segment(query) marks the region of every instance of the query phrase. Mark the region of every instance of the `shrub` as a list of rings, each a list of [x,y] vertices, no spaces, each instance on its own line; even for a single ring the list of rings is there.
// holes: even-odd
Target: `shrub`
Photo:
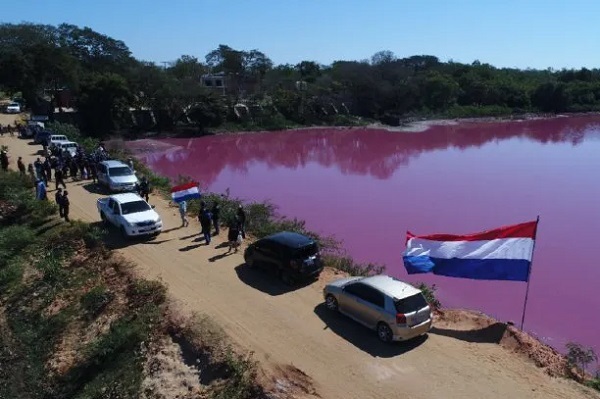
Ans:
[[[35,243],[36,239],[34,231],[26,226],[22,225],[15,225],[0,229],[0,268],[2,268],[10,263],[13,258],[27,247]]]
[[[351,257],[336,255],[326,254],[322,256],[325,266],[331,267],[340,270],[349,274],[352,276],[368,276],[381,274],[385,270],[385,266],[370,263],[364,264],[355,262]]]
[[[580,344],[573,342],[569,342],[566,344],[567,352],[567,360],[570,366],[579,368],[584,373],[589,364],[594,361],[598,361],[597,353],[591,348],[585,348]]]
[[[425,298],[429,304],[434,310],[438,310],[442,308],[442,304],[437,298],[435,294],[437,288],[435,284],[429,286],[425,283],[422,282],[415,284],[415,287],[421,290]]]
[[[36,264],[36,268],[43,273],[43,281],[47,283],[52,286],[59,286],[66,281],[64,281],[65,272],[62,266],[62,260],[53,250],[40,259]]]
[[[88,292],[81,297],[81,304],[84,309],[90,316],[95,317],[100,314],[113,299],[114,298],[114,294],[108,290],[105,286],[101,285],[93,288]]]
[[[165,302],[166,298],[167,289],[165,285],[158,281],[153,281],[142,279],[134,281],[130,286],[128,291],[128,295],[131,301],[134,306],[140,306],[146,304],[150,304],[159,305]]]
[[[235,354],[232,350],[228,350],[226,357],[227,378],[222,386],[217,389],[212,396],[215,399],[250,399],[262,396],[262,390],[257,381],[257,370],[256,363],[252,358],[251,354],[244,357]]]

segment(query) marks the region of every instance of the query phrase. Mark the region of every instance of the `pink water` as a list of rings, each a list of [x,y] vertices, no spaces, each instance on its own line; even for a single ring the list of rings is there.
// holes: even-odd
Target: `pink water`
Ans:
[[[312,130],[219,136],[191,139],[170,139],[129,143],[133,148],[146,147],[154,150],[140,155],[156,171],[173,178],[183,174],[195,178],[212,191],[222,192],[229,188],[232,195],[249,200],[268,200],[277,205],[281,214],[306,220],[308,228],[341,239],[349,254],[358,260],[386,264],[388,273],[407,280],[436,283],[443,306],[477,309],[504,320],[520,321],[526,284],[515,282],[476,281],[424,275],[407,277],[401,261],[406,229],[418,234],[438,233],[467,233],[540,218],[537,246],[534,259],[525,329],[561,350],[569,340],[600,348],[600,296],[598,292],[600,269],[595,259],[600,247],[600,117],[573,117],[521,122],[438,126],[416,133],[345,129]]]

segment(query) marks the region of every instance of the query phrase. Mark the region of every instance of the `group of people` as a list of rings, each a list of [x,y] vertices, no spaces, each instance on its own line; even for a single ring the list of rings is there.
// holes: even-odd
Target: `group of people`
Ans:
[[[210,209],[205,201],[201,201],[198,216],[201,228],[201,232],[207,245],[209,245],[212,237],[220,234],[221,210],[219,202],[215,201]],[[246,214],[242,205],[239,205],[235,216],[233,220],[229,221],[228,226],[228,237],[229,251],[234,250],[237,252],[240,245],[245,237],[245,232]],[[181,201],[179,204],[179,210],[182,223],[181,227],[186,227],[190,224],[187,218],[187,201]],[[211,230],[214,226],[215,233],[211,235]]]
[[[54,180],[56,188],[55,199],[59,209],[59,215],[67,221],[69,221],[69,214],[70,202],[65,179],[66,177],[70,177],[74,180],[79,178],[83,180],[90,179],[95,183],[97,182],[97,163],[110,158],[104,146],[100,145],[98,149],[88,154],[80,146],[74,156],[66,151],[55,151],[45,156],[43,162],[39,156],[35,162],[31,163],[26,167],[22,157],[18,157],[17,164],[17,168],[22,175],[30,174],[29,175],[35,184],[36,192],[36,199],[41,200],[47,200],[47,187],[49,182]]]

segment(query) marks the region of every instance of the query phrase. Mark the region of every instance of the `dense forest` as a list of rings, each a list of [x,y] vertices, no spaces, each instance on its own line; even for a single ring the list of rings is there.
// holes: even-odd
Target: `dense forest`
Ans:
[[[274,65],[267,55],[258,50],[238,50],[222,44],[201,59],[186,54],[166,66],[135,59],[125,43],[92,30],[67,24],[57,26],[25,24],[0,24],[0,91],[12,96],[21,96],[32,111],[48,113],[52,119],[55,107],[65,107],[63,93],[69,92],[69,107],[77,110],[77,124],[87,133],[101,136],[113,131],[152,130],[167,131],[179,126],[190,126],[200,133],[210,128],[233,129],[272,129],[302,125],[334,124],[339,125],[379,121],[393,125],[412,117],[459,117],[507,115],[530,112],[574,112],[600,110],[600,69],[544,70],[498,68],[478,61],[468,64],[441,61],[434,56],[420,55],[398,59],[391,50],[378,52],[368,60],[352,61],[340,60],[326,66],[309,60],[294,64]],[[153,111],[150,120],[140,126],[132,116],[134,110]]]

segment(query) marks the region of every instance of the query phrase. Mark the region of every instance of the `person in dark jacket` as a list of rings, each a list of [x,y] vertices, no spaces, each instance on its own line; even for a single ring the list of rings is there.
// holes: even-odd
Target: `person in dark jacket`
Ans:
[[[209,245],[211,241],[211,223],[212,217],[211,212],[207,209],[205,208],[201,214],[200,217],[200,221],[202,228],[203,233],[206,243],[206,245]]]
[[[9,161],[8,157],[7,152],[3,150],[0,154],[0,162],[2,169],[2,170],[6,172],[8,169]]]
[[[70,201],[68,197],[68,191],[65,190],[62,197],[63,214],[65,221],[70,222],[69,215]]]
[[[206,209],[206,203],[203,201],[200,202],[200,207],[198,215],[198,221],[201,222],[202,216],[204,212]],[[201,230],[200,234],[202,235],[205,233],[204,226],[200,223],[201,225]]]
[[[59,212],[59,215],[61,218],[64,217],[63,195],[61,188],[57,188],[57,190],[55,194],[55,202],[57,203]]]
[[[66,188],[66,185],[64,181],[64,173],[63,168],[62,170],[59,164],[55,170],[55,181],[57,191],[62,183],[63,188],[67,189]]]
[[[219,235],[220,229],[220,206],[217,200],[214,203],[211,211],[212,215],[212,220],[215,231],[214,236]]]
[[[242,205],[239,205],[237,213],[237,217],[239,220],[239,226],[242,237],[244,240],[246,237],[245,232],[246,218],[246,214],[244,210]]]
[[[240,244],[238,240],[238,236],[240,235],[239,224],[238,218],[236,217],[233,221],[229,223],[228,236],[228,242],[229,248],[227,252],[229,252],[233,249],[234,249],[236,253]]]
[[[22,157],[18,157],[18,159],[17,163],[18,169],[21,175],[26,175],[26,167],[22,159]]]
[[[146,200],[146,202],[149,202],[150,185],[148,179],[144,176],[143,176],[138,186],[138,192],[140,196]]]

